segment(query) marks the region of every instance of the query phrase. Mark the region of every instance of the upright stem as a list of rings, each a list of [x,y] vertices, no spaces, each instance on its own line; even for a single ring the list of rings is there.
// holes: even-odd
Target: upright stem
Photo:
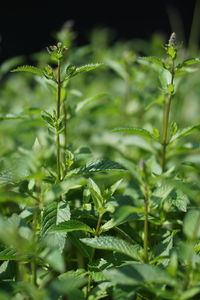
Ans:
[[[167,101],[166,99],[165,104],[163,116],[163,125],[162,142],[162,147],[163,145],[162,152],[162,172],[166,171],[165,170],[166,162],[166,151],[168,143],[167,141],[168,139],[168,133],[169,117],[171,102],[172,98],[172,94],[168,94],[167,97]],[[173,86],[174,80],[174,60],[171,62],[173,63],[172,66],[171,75],[172,75],[171,79],[171,83]]]
[[[37,244],[37,229],[39,213],[40,199],[40,186],[38,182],[36,182],[36,189],[37,195],[35,204],[35,208],[33,218],[32,228],[33,230],[33,235],[34,249]],[[31,260],[32,279],[32,283],[36,286],[37,286],[37,270],[36,259],[34,255],[33,258]]]
[[[63,107],[64,119],[64,148],[66,151],[67,147],[67,111],[65,103],[63,103]],[[65,156],[65,153],[64,154]]]
[[[58,62],[58,68],[57,85],[58,86],[57,93],[57,121],[59,120],[60,116],[60,111],[61,93],[61,83],[60,66],[60,59]],[[56,138],[57,152],[57,181],[59,182],[61,178],[60,167],[60,139],[59,128],[57,128]]]
[[[101,223],[101,222],[103,215],[104,214],[99,214],[96,228],[95,232],[95,236],[98,236],[99,235],[99,231]],[[88,282],[87,293],[87,297],[88,295],[88,294],[91,290],[91,280],[92,282],[91,278],[91,274],[89,274]],[[95,248],[93,248],[92,251],[90,262],[92,262],[95,254]]]
[[[145,213],[144,218],[145,216],[144,223],[144,262],[147,263],[148,263],[148,233],[148,217],[149,201],[149,195],[148,186],[146,182],[145,184]]]

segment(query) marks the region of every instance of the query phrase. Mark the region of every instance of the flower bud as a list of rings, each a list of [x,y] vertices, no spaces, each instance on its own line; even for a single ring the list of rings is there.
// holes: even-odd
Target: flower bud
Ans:
[[[170,37],[168,44],[168,47],[176,47],[177,43],[176,38],[176,34],[177,33],[173,32]]]

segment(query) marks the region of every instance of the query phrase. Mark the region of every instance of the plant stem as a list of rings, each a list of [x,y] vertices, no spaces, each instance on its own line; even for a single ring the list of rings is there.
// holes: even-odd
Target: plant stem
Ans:
[[[146,182],[145,185],[145,210],[144,229],[144,262],[147,263],[148,263],[149,259],[148,258],[148,212],[149,206],[148,208],[149,204],[149,195],[148,186]]]
[[[68,149],[67,148],[67,111],[65,103],[63,103],[63,107],[64,119],[64,150]],[[65,153],[64,154],[65,156]]]
[[[60,59],[58,62],[58,67],[57,84],[57,123],[60,117],[60,111],[61,93],[61,84],[60,63]],[[61,178],[60,165],[60,141],[59,126],[57,126],[56,140],[57,150],[57,182],[59,182]]]
[[[95,234],[93,235],[97,236],[99,235],[99,231],[101,223],[101,222],[103,215],[101,212],[98,217],[97,225],[96,227]],[[88,282],[87,293],[87,297],[88,295],[91,290],[91,282],[92,282],[91,278],[91,274],[89,274]],[[93,248],[92,251],[90,262],[92,262],[94,258],[95,252],[95,248]]]
[[[36,182],[36,189],[37,195],[35,203],[35,208],[33,218],[32,228],[33,230],[33,237],[34,249],[36,245],[37,247],[37,229],[39,213],[40,199],[40,186],[38,182]],[[36,259],[34,255],[31,260],[32,279],[32,281],[33,285],[37,286],[37,270]]]
[[[166,171],[165,170],[166,164],[166,151],[168,143],[168,135],[169,117],[170,109],[172,97],[172,94],[168,94],[167,96],[167,100],[166,100],[164,105],[163,122],[163,127],[162,140],[162,144],[163,148],[162,149],[162,159],[161,157],[162,163],[162,172]],[[172,74],[171,81],[172,86],[174,82],[174,60],[172,61],[172,65],[171,76]]]

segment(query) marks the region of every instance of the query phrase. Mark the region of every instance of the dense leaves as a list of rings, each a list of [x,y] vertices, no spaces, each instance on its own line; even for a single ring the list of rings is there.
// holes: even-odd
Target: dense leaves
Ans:
[[[54,36],[58,39],[54,45],[32,56],[35,66],[26,65],[25,57],[17,57],[3,63],[0,67],[1,126],[0,131],[0,204],[1,208],[0,219],[0,299],[75,300],[91,300],[106,299],[120,300],[167,300],[200,299],[200,241],[200,222],[199,119],[200,112],[199,97],[199,58],[188,58],[191,49],[181,48],[174,32],[165,46],[162,35],[157,35],[147,41],[139,40],[109,43],[110,32],[103,28],[93,31],[88,45],[78,48],[74,44],[75,33],[68,23]],[[23,72],[31,74],[23,77]]]

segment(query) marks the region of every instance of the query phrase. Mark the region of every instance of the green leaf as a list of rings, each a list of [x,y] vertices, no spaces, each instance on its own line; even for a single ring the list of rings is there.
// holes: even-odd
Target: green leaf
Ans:
[[[138,62],[139,60],[139,63],[149,62],[154,64],[160,67],[165,68],[165,65],[161,59],[157,57],[153,56],[148,56],[150,57],[139,57]]]
[[[71,216],[69,206],[66,202],[62,201],[54,201],[52,202],[51,202],[45,207],[42,220],[41,229],[41,237],[45,237],[48,232],[50,232],[51,228],[54,227],[59,224],[69,220]],[[57,245],[61,252],[64,248],[66,236],[66,234],[61,232],[55,232],[54,237],[55,241],[55,245]]]
[[[114,285],[113,290],[113,300],[122,300],[126,299],[127,300],[133,300],[135,299],[135,295],[136,293],[137,292],[133,291],[132,287],[124,285],[118,284],[116,285]]]
[[[10,248],[6,248],[5,250],[0,251],[0,261],[3,260],[16,260],[20,259],[20,258],[19,254],[18,256],[16,250]]]
[[[41,69],[33,66],[23,65],[25,66],[20,66],[10,72],[26,72],[33,73],[35,74],[43,77],[44,75],[44,71]]]
[[[200,63],[200,58],[189,58],[191,59],[187,59],[182,62],[182,63],[177,66],[177,69],[180,69],[185,67],[188,66],[198,63]]]
[[[138,169],[138,166],[133,162],[129,160],[124,158],[121,158],[118,160],[120,164],[128,170],[134,179],[139,184],[143,183],[142,182],[142,178],[140,173]]]
[[[92,97],[90,97],[78,103],[76,107],[75,112],[77,113],[81,110],[87,105],[91,103],[96,100],[106,96],[108,94],[104,93],[101,93]]]
[[[103,207],[103,198],[101,194],[101,192],[99,188],[95,182],[90,178],[89,177],[88,186],[88,187],[92,196],[93,201],[97,209],[102,209]]]
[[[167,198],[167,202],[173,205],[179,209],[181,211],[186,212],[187,210],[187,204],[189,203],[189,199],[188,199],[187,195],[186,195],[180,190],[177,189],[173,191],[170,194],[168,200]]]
[[[107,296],[108,297],[107,289],[110,288],[111,288],[112,284],[110,282],[106,281],[104,282],[102,282],[95,286],[92,290],[89,295],[88,300],[96,300],[104,298]]]
[[[79,74],[90,71],[94,70],[104,65],[103,63],[98,63],[94,64],[89,64],[76,68],[76,69],[71,75],[71,77],[73,77]]]
[[[68,78],[72,77],[76,69],[76,66],[74,65],[69,65],[66,70],[66,72],[67,78]]]
[[[42,111],[41,116],[45,122],[47,122],[50,126],[55,127],[55,125],[53,117],[51,114],[45,111]]]
[[[188,239],[195,239],[200,237],[200,211],[198,210],[190,210],[186,215],[184,219],[183,226],[183,230]]]
[[[122,79],[126,80],[128,76],[129,76],[124,67],[121,63],[115,60],[107,59],[106,62],[106,64],[118,74]]]
[[[1,78],[6,74],[13,68],[22,63],[23,59],[23,57],[21,56],[17,56],[19,57],[14,57],[10,58],[2,63],[1,62],[0,71],[0,78]]]
[[[105,276],[115,284],[131,285],[132,286],[144,285],[146,283],[158,283],[166,284],[172,286],[176,285],[176,280],[170,276],[167,272],[155,266],[143,264],[128,264],[130,265],[125,265],[118,268],[112,268],[108,270],[104,270],[103,273]]]
[[[187,290],[182,292],[180,296],[180,300],[193,299],[191,298],[195,299],[193,297],[199,293],[200,293],[200,287],[198,286],[194,287],[196,286],[192,287]]]
[[[136,127],[124,127],[120,128],[117,128],[112,130],[112,132],[119,132],[132,134],[137,135],[139,135],[147,139],[154,140],[156,140],[155,136],[153,135],[148,131],[142,128]]]
[[[121,179],[119,180],[112,185],[109,190],[110,190],[110,196],[112,196],[118,188],[121,183],[123,180],[124,179]]]
[[[4,115],[0,115],[0,121],[11,120],[26,119],[25,116],[24,116],[20,114],[8,114]]]
[[[200,131],[200,125],[194,125],[196,126],[192,126],[182,129],[183,130],[178,130],[175,135],[173,135],[170,141],[170,143],[184,136],[186,136],[195,132]]]
[[[89,246],[93,248],[106,250],[115,251],[126,255],[129,256],[135,260],[140,261],[141,261],[142,252],[143,252],[142,248],[137,244],[133,245],[119,238],[111,236],[99,236],[101,237],[89,238],[85,238],[81,239],[82,242]]]
[[[57,199],[58,200],[60,196],[61,196],[68,193],[70,191],[68,190],[78,189],[83,185],[85,184],[85,180],[81,178],[79,179],[75,178],[77,179],[72,178],[51,186],[51,188],[45,193],[45,197],[46,201],[53,201]]]
[[[69,177],[77,175],[85,175],[98,172],[107,172],[116,170],[117,171],[121,171],[125,170],[121,165],[115,162],[108,160],[99,160],[95,161],[92,161],[88,163],[83,167],[75,169],[72,171],[68,173],[68,175]]]
[[[72,232],[69,232],[68,235],[69,238],[74,245],[82,255],[84,257],[85,257],[90,260],[91,258],[92,253],[92,249],[85,244],[84,245],[81,241],[81,238],[83,238],[87,237],[87,233],[83,231],[76,231]]]
[[[67,220],[69,221],[62,222],[57,225],[51,227],[50,232],[65,232],[82,231],[90,232],[92,233],[93,231],[88,225],[83,223],[83,222],[76,220]]]
[[[126,222],[130,221],[130,219],[128,217],[133,214],[140,213],[144,214],[144,208],[142,207],[135,207],[126,205],[122,205],[124,206],[119,207],[115,213],[112,219],[111,219],[102,226],[101,228],[103,231],[107,231],[114,227],[115,227]]]

